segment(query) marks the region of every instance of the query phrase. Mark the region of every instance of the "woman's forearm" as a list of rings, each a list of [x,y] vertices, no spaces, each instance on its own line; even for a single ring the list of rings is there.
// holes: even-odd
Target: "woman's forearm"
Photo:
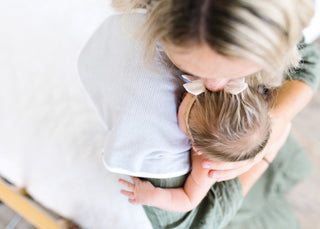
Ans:
[[[274,102],[274,106],[271,111],[272,118],[279,118],[288,122],[291,122],[294,117],[309,103],[314,93],[312,88],[308,85],[302,81],[298,80],[286,80],[283,85],[274,91],[273,96]]]
[[[269,165],[274,159],[277,154],[277,153],[285,142],[289,134],[291,127],[291,123],[287,123],[286,125],[282,125],[282,126],[279,125],[277,130],[281,130],[281,134],[278,137],[277,141],[273,142],[268,142],[267,147],[263,150],[267,150],[267,151],[264,156],[264,160],[261,160],[252,167],[246,172],[238,176],[239,179],[242,187],[243,192],[243,196],[245,196],[254,184],[260,177],[268,167]]]
[[[283,133],[288,130],[289,126],[291,127],[291,122],[296,115],[309,103],[311,99],[313,94],[313,90],[310,86],[303,82],[299,80],[286,80],[284,84],[275,91],[273,95],[274,105],[270,111],[270,115],[272,123],[272,129],[269,141],[264,150],[264,157],[272,162],[277,153],[285,142],[286,138],[289,133]]]
[[[265,171],[268,167],[268,163],[266,161],[262,160],[256,164],[248,171],[242,174],[238,177],[240,181],[242,188],[243,192],[243,196],[247,196],[246,195],[254,184],[260,177]]]
[[[313,93],[312,88],[305,83],[301,81],[297,80],[286,80],[283,85],[274,92],[274,100],[275,104],[270,113],[272,120],[272,133],[270,137],[269,141],[264,150],[265,153],[264,156],[268,161],[272,162],[275,157],[277,153],[285,142],[290,130],[291,125],[290,123],[297,113],[298,113],[308,104],[312,97]],[[264,172],[268,167],[268,163],[264,160],[262,160],[256,164],[249,170],[243,174],[239,176],[243,191],[243,195],[245,196],[254,184]]]

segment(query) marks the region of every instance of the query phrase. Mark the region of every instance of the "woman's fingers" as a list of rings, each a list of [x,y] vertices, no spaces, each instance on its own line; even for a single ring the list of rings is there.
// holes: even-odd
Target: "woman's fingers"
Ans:
[[[203,168],[209,168],[215,170],[227,170],[239,168],[245,166],[249,163],[250,163],[250,160],[235,162],[225,162],[213,161],[205,159],[205,160],[202,161],[201,164]]]
[[[214,170],[210,170],[208,176],[214,179],[218,182],[228,180],[233,179],[238,176],[244,173],[250,169],[251,167],[249,164],[248,166],[244,166],[240,168],[228,170],[217,170],[219,171]]]
[[[118,182],[122,184],[128,188],[128,189],[133,190],[134,190],[135,186],[135,185],[125,180],[121,179],[119,179]]]

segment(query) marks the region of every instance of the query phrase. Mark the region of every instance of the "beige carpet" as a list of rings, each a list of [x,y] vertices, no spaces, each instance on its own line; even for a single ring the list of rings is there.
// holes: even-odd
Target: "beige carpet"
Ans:
[[[289,198],[290,203],[294,206],[297,215],[303,229],[313,229],[320,228],[320,157],[320,90],[318,89],[310,104],[295,118],[293,122],[292,133],[304,147],[308,152],[314,166],[314,170],[311,177],[299,185],[290,193]],[[317,41],[320,45],[320,40]]]

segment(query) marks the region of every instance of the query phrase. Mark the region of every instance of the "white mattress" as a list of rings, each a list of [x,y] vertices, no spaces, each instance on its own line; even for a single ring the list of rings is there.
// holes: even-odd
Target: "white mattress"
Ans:
[[[25,186],[30,194],[43,205],[78,223],[84,228],[100,229],[113,228],[151,228],[150,224],[141,207],[130,205],[125,197],[120,194],[120,186],[117,181],[118,176],[107,171],[103,166],[100,154],[105,133],[93,108],[80,83],[77,73],[77,59],[82,47],[102,21],[111,13],[106,1],[101,0],[37,1],[10,0],[0,4],[0,131],[0,174],[19,186]]]
[[[102,229],[111,228],[133,228],[146,229],[151,227],[141,207],[128,204],[126,199],[119,194],[120,187],[117,182],[118,175],[109,173],[103,166],[100,154],[105,133],[91,103],[81,86],[77,73],[77,58],[83,46],[95,30],[112,11],[108,5],[109,1],[99,0],[49,0],[45,1],[35,0],[11,0],[0,2],[0,139],[0,174],[17,185],[26,187],[29,193],[37,200],[47,207],[77,222],[84,228]],[[312,41],[319,33],[319,18],[306,31],[307,40]]]

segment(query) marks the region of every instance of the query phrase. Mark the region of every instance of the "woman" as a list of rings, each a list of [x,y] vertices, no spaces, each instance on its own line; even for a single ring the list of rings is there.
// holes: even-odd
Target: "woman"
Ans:
[[[277,156],[277,152],[286,137],[291,120],[310,100],[317,85],[319,55],[317,51],[310,46],[306,46],[302,41],[299,45],[300,50],[298,53],[297,46],[303,27],[306,26],[312,14],[312,4],[309,0],[273,1],[213,1],[183,0],[137,1],[131,0],[130,4],[126,1],[114,1],[115,5],[129,7],[146,7],[149,12],[141,33],[144,37],[146,56],[147,60],[151,60],[157,46],[164,49],[164,53],[175,66],[186,73],[201,78],[208,89],[215,91],[220,90],[237,79],[245,77],[246,81],[253,86],[263,85],[267,88],[281,85],[274,94],[276,102],[275,107],[269,112],[272,119],[272,133],[269,141],[263,153],[253,161],[248,161],[236,163],[221,163],[206,161],[202,162],[203,167],[212,168],[208,175],[220,181],[238,178],[225,182],[217,183],[207,197],[210,201],[204,200],[195,210],[185,214],[174,214],[153,208],[145,207],[148,216],[155,228],[200,228],[207,227],[220,228],[227,225],[231,221],[230,227],[240,228],[244,227],[249,228],[247,224],[249,216],[251,228],[267,227],[262,222],[273,220],[269,228],[281,228],[281,222],[288,228],[293,228],[297,226],[296,222],[288,212],[283,196],[292,185],[303,178],[308,172],[308,164],[302,151],[290,137]],[[170,178],[162,179],[149,179],[154,185],[162,187],[177,187],[182,186],[186,176],[179,176],[175,175]],[[287,173],[296,166],[301,166],[298,174]],[[273,207],[276,203],[282,203],[282,208],[276,212]],[[253,206],[260,202],[265,212]],[[290,80],[285,80],[282,84],[284,72]],[[259,73],[259,77],[249,77],[254,73]],[[207,202],[214,202],[214,206],[206,206]],[[272,219],[272,211],[277,213]],[[302,57],[299,65],[299,52]],[[262,157],[273,164],[269,165]],[[294,72],[288,71],[295,68]],[[286,182],[282,182],[286,176]]]
[[[148,9],[147,18],[141,33],[144,37],[146,56],[147,60],[151,60],[156,48],[156,43],[163,48],[166,55],[169,59],[181,72],[201,78],[208,89],[215,91],[223,89],[234,79],[243,78],[251,85],[263,85],[267,87],[278,87],[274,95],[276,104],[270,112],[272,119],[272,134],[269,142],[264,151],[264,156],[268,161],[272,162],[276,156],[284,134],[290,123],[297,113],[303,109],[310,100],[319,80],[319,52],[316,48],[306,45],[301,38],[302,29],[307,25],[312,15],[312,1],[308,0],[262,1],[255,1],[235,0],[231,1],[205,0],[174,0],[135,0],[131,1],[114,1],[114,6],[121,10],[140,7]],[[244,177],[249,180],[241,183],[245,195],[267,167],[260,162],[262,156],[249,163],[233,163],[223,164],[210,161],[203,161],[203,167],[212,168],[208,175],[220,181],[231,179],[238,176],[241,182]],[[282,148],[281,156],[287,152],[301,151],[291,137]],[[162,213],[150,208],[146,211],[153,222],[160,221],[158,215]],[[247,196],[244,202],[243,209],[250,205],[249,201],[254,199]],[[263,192],[262,180],[267,177],[262,176],[258,183],[261,183],[260,191]],[[291,179],[293,184],[305,175]],[[272,165],[265,174],[273,174]],[[255,78],[249,76],[257,72],[261,75]],[[161,226],[180,221],[175,219],[171,222],[165,223]],[[288,190],[290,185],[283,184],[283,189]],[[238,223],[245,225],[245,221],[238,220]],[[251,196],[260,196],[253,191]],[[243,216],[240,209],[239,219]],[[259,190],[257,183],[254,190]],[[258,221],[251,225],[259,225]],[[277,158],[286,158],[278,155]],[[279,228],[271,225],[270,228]],[[280,161],[276,165],[281,165]]]

